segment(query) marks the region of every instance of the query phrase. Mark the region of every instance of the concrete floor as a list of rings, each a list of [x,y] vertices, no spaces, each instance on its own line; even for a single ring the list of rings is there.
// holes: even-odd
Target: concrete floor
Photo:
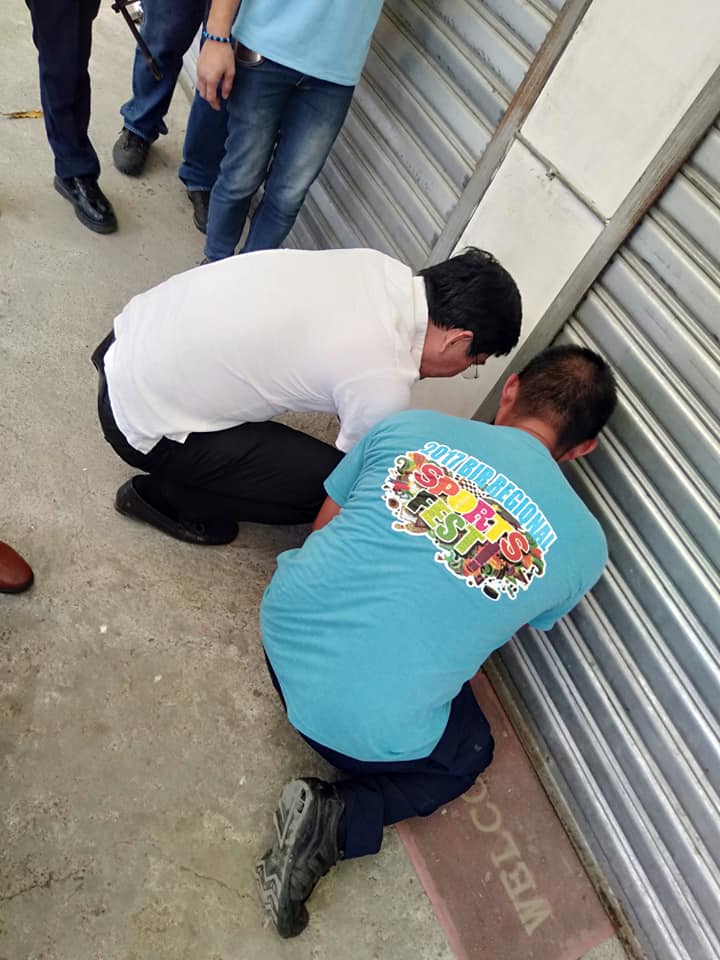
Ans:
[[[319,888],[311,903],[311,926],[297,941],[281,942],[264,924],[252,884],[252,865],[270,834],[275,799],[287,778],[323,768],[286,722],[264,672],[257,621],[258,604],[278,552],[301,541],[303,530],[245,527],[233,546],[206,550],[183,545],[117,516],[111,507],[115,489],[130,473],[101,439],[94,410],[95,378],[87,356],[130,296],[195,263],[202,255],[202,238],[191,225],[189,204],[175,177],[188,103],[180,93],[168,119],[171,133],[153,148],[146,177],[132,182],[112,169],[109,157],[120,123],[117,109],[128,93],[133,44],[120,18],[105,3],[94,32],[92,137],[105,166],[101,182],[116,208],[121,231],[110,238],[94,235],[78,223],[70,206],[52,189],[52,161],[41,120],[0,120],[0,536],[22,550],[36,571],[36,587],[26,596],[0,598],[0,807],[2,811],[0,947],[1,960],[196,960],[364,958],[451,960],[445,939],[395,832],[390,830],[380,856],[341,865]],[[5,0],[0,111],[38,109],[37,74],[28,13],[22,0]]]

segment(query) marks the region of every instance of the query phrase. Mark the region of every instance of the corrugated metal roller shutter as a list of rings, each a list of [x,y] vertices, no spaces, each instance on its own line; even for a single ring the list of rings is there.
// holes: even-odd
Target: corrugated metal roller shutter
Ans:
[[[552,23],[564,0],[386,0],[360,84],[344,127],[319,179],[313,186],[289,242],[306,248],[369,246],[393,254],[416,268],[423,264]]]
[[[720,132],[716,125],[600,277],[564,329],[560,340],[587,344],[606,355],[618,375],[622,402],[597,453],[568,471],[572,481],[603,525],[610,545],[610,564],[592,595],[548,635],[527,630],[501,653],[498,668],[510,678],[532,731],[544,747],[549,772],[651,956],[668,960],[717,960],[720,954],[720,514]]]

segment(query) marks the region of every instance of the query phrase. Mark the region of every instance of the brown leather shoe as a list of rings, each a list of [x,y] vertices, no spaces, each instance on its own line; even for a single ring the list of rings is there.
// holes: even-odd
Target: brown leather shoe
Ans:
[[[9,545],[0,541],[0,593],[20,593],[30,588],[34,579],[33,571],[24,559]]]

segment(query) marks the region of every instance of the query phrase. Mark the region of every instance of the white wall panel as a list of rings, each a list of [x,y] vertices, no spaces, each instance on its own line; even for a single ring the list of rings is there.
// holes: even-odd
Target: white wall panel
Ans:
[[[537,100],[522,129],[523,137],[556,167],[604,218],[611,217],[690,106],[717,66],[720,43],[720,2],[716,0],[629,0],[594,0],[560,61]]]

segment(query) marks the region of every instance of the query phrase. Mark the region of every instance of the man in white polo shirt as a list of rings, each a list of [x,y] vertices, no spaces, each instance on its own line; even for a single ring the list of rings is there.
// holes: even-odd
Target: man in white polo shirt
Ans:
[[[203,266],[178,275],[133,299],[115,320],[114,329],[92,355],[100,374],[99,415],[105,437],[125,462],[145,472],[120,486],[114,503],[119,512],[151,524],[173,537],[198,544],[227,544],[238,534],[238,521],[287,524],[312,521],[323,501],[323,482],[342,457],[380,418],[409,407],[411,386],[422,376],[453,376],[493,355],[507,353],[518,341],[521,317],[520,295],[512,278],[488,253],[472,248],[413,277],[410,267],[374,250],[264,251]],[[335,413],[341,421],[335,447],[270,419],[287,411]]]

